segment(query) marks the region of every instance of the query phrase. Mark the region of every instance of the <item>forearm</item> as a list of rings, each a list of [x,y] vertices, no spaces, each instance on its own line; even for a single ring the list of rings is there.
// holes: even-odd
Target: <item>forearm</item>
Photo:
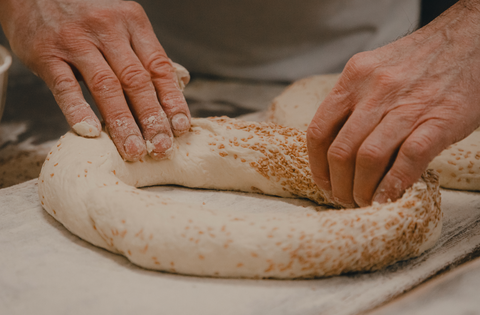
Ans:
[[[478,36],[480,36],[480,0],[460,0],[427,25],[417,31],[417,35],[428,36],[436,36],[452,42],[455,41],[465,41],[473,39]],[[475,39],[473,43],[477,42]]]

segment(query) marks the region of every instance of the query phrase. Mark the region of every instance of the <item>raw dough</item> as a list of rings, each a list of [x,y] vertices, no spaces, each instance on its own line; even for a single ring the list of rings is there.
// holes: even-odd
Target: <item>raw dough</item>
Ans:
[[[476,130],[470,135],[464,139],[452,145],[444,151],[429,164],[429,168],[436,170],[440,175],[440,184],[442,187],[462,190],[469,190],[480,191],[480,130]]]
[[[191,132],[175,139],[174,152],[170,160],[156,161],[149,158],[133,163],[123,161],[108,135],[103,132],[99,138],[81,138],[71,131],[62,137],[49,154],[39,178],[39,196],[45,210],[73,233],[93,244],[124,255],[135,264],[151,269],[202,276],[265,278],[301,278],[334,275],[355,271],[376,270],[401,260],[416,256],[434,245],[440,234],[442,217],[437,177],[428,172],[395,203],[356,209],[320,211],[311,213],[279,212],[275,215],[268,213],[238,213],[227,209],[214,209],[202,204],[179,203],[152,193],[136,189],[143,186],[173,184],[191,187],[262,193],[284,197],[308,198],[318,203],[331,203],[311,180],[304,133],[293,128],[283,128],[270,124],[252,123],[224,118],[192,119]]]
[[[274,99],[268,110],[267,121],[286,126],[294,127],[302,130],[306,130],[320,104],[325,98],[338,80],[339,74],[332,74],[330,75],[318,75],[299,80],[295,82],[285,89],[283,93]],[[467,190],[480,191],[480,131],[477,130],[465,139],[451,146],[445,150],[430,163],[428,168],[435,169],[440,175],[440,185],[444,188],[448,188],[462,190]]]
[[[305,78],[297,81],[289,86],[278,96],[273,100],[267,112],[267,121],[280,125],[292,127],[302,130],[306,130],[320,104],[326,97],[338,80],[340,74],[328,74],[326,75],[318,75]]]

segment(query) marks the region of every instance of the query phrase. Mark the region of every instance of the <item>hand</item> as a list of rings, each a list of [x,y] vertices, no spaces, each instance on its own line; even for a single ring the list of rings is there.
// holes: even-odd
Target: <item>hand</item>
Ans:
[[[431,160],[447,146],[464,138],[480,125],[480,22],[480,4],[461,0],[433,22],[414,33],[376,50],[355,55],[347,64],[337,84],[318,109],[307,131],[307,140],[310,162],[314,180],[319,187],[331,192],[333,198],[346,207],[367,206],[373,201],[382,203],[399,198],[421,175]]]
[[[157,39],[146,15],[141,6],[134,2],[115,0],[2,0],[0,4],[0,20],[14,52],[29,68],[46,82],[71,127],[82,136],[99,136],[102,126],[83,96],[77,78],[84,80],[96,103],[114,142],[123,158],[130,161],[140,160],[147,152],[154,158],[159,159],[168,154],[173,142],[173,134],[180,135],[190,129],[190,114],[185,100],[181,92],[173,66]]]

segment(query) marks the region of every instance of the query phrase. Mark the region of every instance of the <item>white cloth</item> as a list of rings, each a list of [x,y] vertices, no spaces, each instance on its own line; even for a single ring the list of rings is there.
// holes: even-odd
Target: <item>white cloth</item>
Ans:
[[[126,258],[108,252],[89,244],[70,233],[58,222],[43,210],[38,197],[36,179],[23,184],[0,190],[0,314],[49,314],[90,315],[157,314],[180,315],[188,314],[203,315],[242,315],[246,314],[263,315],[307,315],[320,314],[351,315],[365,312],[416,286],[437,273],[469,256],[480,246],[480,195],[476,193],[447,190],[442,190],[442,208],[444,212],[444,226],[441,237],[435,247],[418,258],[398,263],[382,271],[318,279],[286,281],[235,279],[221,279],[183,276],[147,270],[132,265]],[[242,193],[187,189],[178,187],[166,186],[148,188],[148,190],[179,201],[205,202],[213,206],[231,206],[240,211],[262,211],[267,210],[294,211],[306,204],[306,200],[292,200]],[[469,296],[458,298],[455,290],[450,292],[457,302],[440,314],[474,314]],[[479,286],[473,288],[472,294],[478,296]],[[442,301],[430,298],[424,303],[435,301],[443,305]]]
[[[144,6],[160,41],[170,58],[182,64],[192,72],[232,77],[267,80],[293,80],[313,74],[340,72],[350,57],[358,52],[374,49],[396,39],[417,27],[419,18],[420,0],[412,0],[252,0],[233,1],[215,0],[201,1],[197,0],[144,0],[139,2]]]

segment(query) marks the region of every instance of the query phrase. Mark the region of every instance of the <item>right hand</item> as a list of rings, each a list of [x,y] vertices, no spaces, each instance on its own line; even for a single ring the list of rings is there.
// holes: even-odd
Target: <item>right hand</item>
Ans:
[[[0,20],[13,51],[31,70],[46,82],[71,127],[80,135],[94,137],[100,134],[101,124],[82,94],[77,77],[85,82],[97,105],[116,147],[125,160],[136,161],[148,153],[154,158],[160,159],[166,156],[173,143],[173,134],[179,136],[190,129],[190,112],[177,80],[173,65],[158,41],[146,14],[138,3],[118,0],[1,0],[0,5]]]
[[[329,192],[336,202],[346,207],[367,206],[374,202],[385,203],[389,200],[394,201],[401,197],[405,190],[417,181],[434,157],[450,145],[466,137],[480,125],[480,53],[479,29],[480,13],[480,1],[460,1],[426,26],[394,42],[374,50],[357,54],[346,65],[336,85],[319,107],[307,131],[308,154],[314,181],[323,190]]]

